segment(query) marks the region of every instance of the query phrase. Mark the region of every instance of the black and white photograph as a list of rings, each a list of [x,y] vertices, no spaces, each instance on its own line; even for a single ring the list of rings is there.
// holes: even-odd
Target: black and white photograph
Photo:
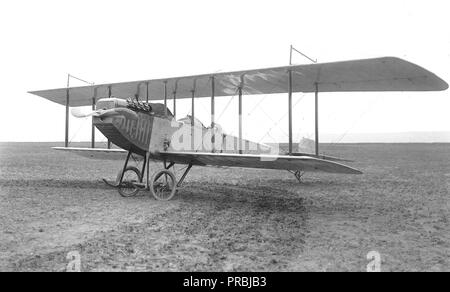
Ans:
[[[0,75],[1,81],[0,150],[0,272],[174,272],[170,282],[175,288],[259,288],[277,287],[271,272],[450,272],[450,68],[450,22],[448,1],[358,1],[170,0],[159,1],[53,0],[19,0],[0,2]]]

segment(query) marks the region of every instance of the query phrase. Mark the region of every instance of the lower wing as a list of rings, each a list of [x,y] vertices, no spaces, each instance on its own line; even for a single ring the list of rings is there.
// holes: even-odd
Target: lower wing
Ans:
[[[191,152],[161,152],[156,154],[153,158],[157,158],[184,164],[189,164],[203,166],[220,166],[250,168],[275,169],[284,170],[298,170],[312,172],[323,172],[345,174],[362,174],[361,171],[333,161],[307,156],[267,155],[240,154],[218,153]],[[53,147],[54,150],[67,151],[82,156],[95,159],[124,160],[126,157],[127,151],[120,149],[88,148],[64,147]]]
[[[255,168],[269,169],[292,170],[298,170],[312,172],[322,172],[346,174],[363,174],[358,170],[342,164],[328,160],[307,156],[268,155],[237,154],[219,153],[184,152],[160,152],[159,155],[164,159],[180,163],[207,166],[225,166],[232,167]]]
[[[115,149],[93,148],[88,148],[66,147],[51,147],[53,149],[61,151],[65,151],[79,155],[85,157],[94,159],[109,160],[125,160],[128,151],[121,149]]]

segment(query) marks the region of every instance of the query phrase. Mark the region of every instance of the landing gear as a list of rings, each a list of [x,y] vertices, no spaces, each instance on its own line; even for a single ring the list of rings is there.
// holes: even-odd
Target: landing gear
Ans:
[[[174,173],[166,169],[165,169],[155,173],[151,180],[149,188],[151,193],[155,199],[163,201],[167,201],[171,199],[175,195],[177,186],[176,183],[176,179]]]
[[[299,170],[293,171],[289,170],[290,173],[294,174],[294,175],[300,184],[301,182],[302,184],[302,178],[305,173],[304,171]]]
[[[124,173],[120,172],[118,173],[117,180],[115,181],[119,182],[117,188],[120,195],[124,197],[129,197],[134,196],[138,193],[139,189],[136,185],[133,184],[137,183],[142,182],[142,175],[138,169],[136,167],[132,166],[127,166]]]
[[[145,155],[144,157],[142,169],[140,171],[137,167],[128,165],[132,152],[129,151],[122,170],[118,173],[117,178],[115,183],[109,182],[104,179],[104,182],[108,185],[117,189],[120,195],[124,197],[131,197],[136,195],[141,190],[148,190],[156,200],[167,201],[173,198],[177,191],[177,188],[180,188],[185,178],[192,167],[192,163],[186,167],[184,172],[179,181],[178,182],[173,171],[169,170],[176,164],[174,162],[170,162],[168,166],[165,160],[164,163],[164,169],[157,172],[150,178],[148,165],[149,161],[149,155]],[[143,182],[143,174],[146,173],[146,183]],[[139,162],[135,159],[136,163]]]
[[[167,201],[173,198],[177,191],[177,188],[181,187],[184,180],[187,175],[192,167],[192,164],[190,164],[186,167],[184,172],[181,178],[177,181],[174,173],[172,171],[168,170],[176,164],[172,162],[167,166],[164,161],[165,168],[154,174],[152,178],[149,183],[149,189],[154,198],[158,200]]]

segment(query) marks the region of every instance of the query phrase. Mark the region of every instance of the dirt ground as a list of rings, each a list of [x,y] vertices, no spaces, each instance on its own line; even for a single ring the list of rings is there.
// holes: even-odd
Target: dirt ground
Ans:
[[[71,251],[79,251],[82,271],[365,271],[369,262],[366,257],[368,252],[375,251],[381,253],[381,271],[450,271],[450,265],[450,196],[450,144],[349,144],[325,145],[325,153],[356,160],[351,166],[361,169],[365,174],[360,176],[307,173],[302,184],[298,183],[291,173],[283,171],[241,169],[193,168],[184,186],[172,201],[166,202],[155,201],[144,192],[133,198],[124,198],[100,181],[102,177],[114,179],[122,161],[104,161],[92,160],[51,150],[55,143],[1,143],[0,148],[0,271],[64,271],[68,263],[66,256]],[[161,166],[154,164],[152,170]]]

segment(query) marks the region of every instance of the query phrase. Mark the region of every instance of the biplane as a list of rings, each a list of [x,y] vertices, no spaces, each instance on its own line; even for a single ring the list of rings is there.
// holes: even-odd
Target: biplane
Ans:
[[[261,69],[116,83],[35,91],[29,92],[66,107],[65,138],[65,147],[53,147],[60,151],[66,151],[93,158],[103,158],[126,157],[115,182],[104,181],[117,189],[122,196],[133,196],[140,190],[148,190],[157,200],[168,200],[172,198],[193,166],[211,166],[289,170],[299,179],[304,172],[324,172],[344,174],[361,174],[362,172],[344,164],[337,158],[321,155],[319,149],[319,92],[332,92],[425,91],[439,91],[448,89],[448,84],[433,73],[417,65],[395,57],[379,58],[304,65],[294,65]],[[242,136],[242,99],[261,94],[288,94],[285,99],[280,95],[280,102],[285,102],[288,111],[289,149],[280,153],[267,145],[246,140]],[[292,132],[292,95],[297,92],[315,93],[315,136],[313,153],[294,152]],[[237,136],[226,135],[215,122],[215,99],[219,97],[238,95],[239,132]],[[72,114],[77,117],[92,117],[92,148],[77,148],[68,146],[69,107],[74,107]],[[195,116],[195,98],[211,98],[211,125],[205,126]],[[191,98],[191,115],[181,119],[176,119],[176,100]],[[95,148],[94,126],[108,139],[108,148]],[[148,165],[152,161],[162,161],[165,167],[150,176]],[[178,180],[171,168],[178,164],[186,165],[184,172]],[[129,164],[131,155],[137,155],[143,162],[140,169]],[[83,113],[75,107],[93,105],[90,113]],[[173,103],[172,110],[167,106],[170,99]],[[111,143],[118,145],[116,149],[110,148]]]

